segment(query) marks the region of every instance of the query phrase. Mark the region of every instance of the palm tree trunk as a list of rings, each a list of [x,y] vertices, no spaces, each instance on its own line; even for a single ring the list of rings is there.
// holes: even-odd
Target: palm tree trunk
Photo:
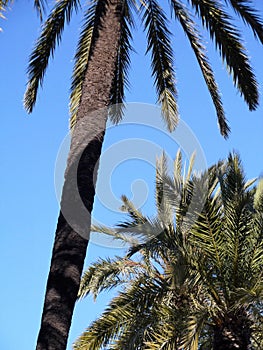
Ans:
[[[81,100],[76,124],[72,133],[72,137],[61,201],[61,209],[58,220],[48,279],[40,329],[37,342],[36,350],[65,350],[74,307],[77,297],[89,237],[90,225],[90,215],[93,205],[98,164],[105,131],[107,116],[105,109],[109,105],[120,33],[120,19],[121,13],[120,0],[99,0],[97,8],[91,57],[86,71]]]
[[[250,344],[251,331],[250,327],[250,323],[247,315],[245,310],[237,312],[239,314],[232,314],[228,316],[220,326],[218,325],[214,326],[214,331],[213,350],[237,350],[235,349],[243,350],[247,350],[251,349]]]

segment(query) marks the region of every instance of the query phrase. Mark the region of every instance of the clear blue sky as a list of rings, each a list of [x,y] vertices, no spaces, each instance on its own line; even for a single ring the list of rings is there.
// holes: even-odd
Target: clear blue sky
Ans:
[[[57,49],[55,60],[50,63],[43,89],[40,93],[37,105],[32,115],[28,116],[23,109],[22,102],[26,81],[26,68],[29,54],[39,31],[39,23],[29,1],[17,1],[7,15],[8,19],[0,22],[4,32],[0,33],[1,57],[0,71],[1,83],[1,158],[2,162],[1,181],[1,239],[0,252],[2,285],[1,289],[0,340],[0,348],[7,350],[19,349],[26,350],[34,348],[39,326],[54,234],[59,207],[55,192],[54,177],[56,159],[61,142],[68,133],[68,95],[73,57],[80,26],[79,18],[75,17],[72,24],[65,32],[62,45]],[[256,112],[249,112],[245,104],[233,87],[230,79],[222,66],[220,60],[209,45],[209,54],[215,69],[232,133],[226,142],[220,135],[217,126],[214,109],[198,68],[185,37],[177,27],[173,27],[176,34],[174,41],[181,117],[192,129],[204,151],[207,164],[211,165],[219,159],[227,156],[228,152],[234,149],[240,152],[248,178],[259,176],[262,172],[263,144],[262,132],[263,128],[263,101]],[[137,55],[133,55],[131,74],[131,89],[127,94],[127,101],[134,102],[155,103],[155,96],[148,67],[148,59],[143,58],[145,47],[144,37],[139,30],[135,35]],[[145,166],[144,162],[134,159],[115,169],[112,190],[117,198],[123,193],[131,195],[131,183],[137,179],[143,179],[149,186],[149,202],[152,195],[154,168]],[[74,316],[68,347],[92,320],[102,311],[109,296],[103,294],[95,304],[90,297],[78,304]],[[242,27],[251,58],[262,92],[263,76],[262,60],[263,48],[254,39],[252,34]],[[135,132],[137,138],[144,139],[143,131],[139,129],[133,130],[121,129],[120,125],[115,129],[110,129],[106,137],[105,149]],[[121,254],[122,251],[90,243],[86,265],[99,256]],[[96,200],[94,216],[102,218],[100,200]],[[117,217],[115,213],[104,218],[108,224],[115,224]],[[157,144],[156,135],[148,134],[147,141]],[[261,0],[254,1],[263,15],[263,5]],[[172,158],[178,150],[169,147],[169,153]]]

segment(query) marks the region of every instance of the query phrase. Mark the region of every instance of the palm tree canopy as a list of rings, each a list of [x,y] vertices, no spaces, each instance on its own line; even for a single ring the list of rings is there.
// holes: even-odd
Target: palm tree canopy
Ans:
[[[101,291],[119,287],[119,293],[110,303],[102,315],[90,325],[74,344],[74,349],[99,349],[103,348],[122,349],[198,349],[201,344],[203,349],[212,349],[213,328],[224,321],[226,317],[242,316],[251,330],[250,339],[254,349],[261,349],[262,341],[262,322],[263,280],[262,276],[263,256],[262,234],[263,230],[263,181],[251,189],[254,180],[246,182],[239,157],[235,154],[230,154],[226,162],[220,162],[201,178],[194,176],[190,162],[188,174],[182,176],[182,157],[178,152],[175,162],[173,178],[168,175],[165,156],[157,162],[156,181],[156,195],[157,217],[152,219],[145,216],[123,195],[123,210],[128,213],[129,219],[113,229],[100,226],[93,227],[94,231],[107,234],[128,244],[128,251],[125,256],[98,260],[89,267],[83,276],[79,292],[80,299],[92,293],[95,299]],[[194,198],[194,189],[204,188],[204,182],[208,182],[203,207],[194,224],[190,225],[186,207],[189,209]]]
[[[216,111],[221,133],[226,137],[230,130],[225,115],[220,94],[215,79],[214,74],[207,57],[202,37],[197,27],[198,19],[208,32],[233,79],[234,84],[247,104],[250,110],[256,109],[258,102],[258,86],[247,54],[241,38],[241,33],[235,25],[230,14],[231,10],[249,26],[257,39],[263,44],[263,31],[262,20],[250,1],[238,0],[225,0],[225,6],[217,0],[168,0],[173,19],[180,23],[193,50],[214,104]],[[139,4],[134,0],[120,0],[120,5],[122,9],[121,30],[114,80],[112,84],[111,107],[109,114],[113,121],[117,122],[121,119],[123,111],[122,104],[125,99],[124,89],[128,84],[128,70],[130,62],[131,43],[134,24],[134,14],[138,15],[147,37],[147,49],[151,54],[151,65],[158,101],[162,107],[163,116],[170,130],[174,129],[178,121],[177,93],[175,72],[173,62],[174,56],[171,43],[173,30],[168,16],[157,0],[147,0]],[[65,25],[70,22],[73,12],[77,12],[83,9],[83,25],[75,56],[75,64],[72,78],[70,103],[71,121],[71,127],[76,121],[76,117],[81,97],[83,80],[92,54],[92,49],[97,39],[94,33],[97,23],[97,16],[104,16],[99,11],[101,0],[95,0],[88,4],[82,5],[79,0],[58,0],[43,26],[40,36],[31,55],[28,70],[29,79],[24,101],[26,110],[31,113],[35,104],[39,87],[43,82],[44,76],[50,59],[54,54],[56,46],[60,43]],[[43,11],[44,1],[36,0],[35,5],[41,15]]]

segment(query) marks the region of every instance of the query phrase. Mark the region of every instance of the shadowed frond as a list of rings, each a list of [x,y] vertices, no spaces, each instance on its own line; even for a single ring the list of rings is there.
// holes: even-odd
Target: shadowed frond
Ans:
[[[34,6],[38,14],[41,21],[43,20],[43,15],[45,14],[46,10],[47,0],[34,0]]]
[[[190,315],[186,318],[185,323],[184,331],[180,340],[180,349],[193,350],[202,349],[202,347],[199,348],[200,342],[200,336],[204,328],[205,323],[206,323],[209,316],[209,311],[210,308],[205,305],[200,305],[200,303],[195,303],[194,301],[195,305],[194,312],[195,313],[191,314],[193,310],[190,309],[189,312]]]
[[[152,69],[152,75],[154,76],[154,80],[158,96],[158,101],[162,107],[162,114],[169,130],[173,132],[178,122],[177,93],[175,85],[175,75],[173,67],[173,56],[170,39],[171,32],[168,29],[168,21],[162,9],[155,0],[147,0],[141,8],[143,14],[142,18],[144,25],[144,29],[147,34],[147,39],[148,43],[147,48],[147,52],[151,51]]]
[[[13,3],[13,0],[0,0],[0,19],[6,19],[5,15],[4,17],[4,12],[5,12],[9,4]],[[2,29],[0,26],[0,31],[1,33]]]
[[[256,38],[258,38],[263,45],[263,24],[262,19],[261,19],[257,10],[253,8],[252,3],[250,0],[225,0],[226,4],[231,4],[234,10],[249,27],[250,27],[254,34]]]
[[[132,37],[130,28],[134,28],[134,22],[131,11],[129,1],[125,0],[123,6],[123,13],[121,19],[121,29],[120,38],[117,57],[115,68],[115,72],[112,87],[110,105],[109,112],[109,116],[113,123],[118,123],[122,119],[124,110],[124,89],[129,86],[128,77],[128,72],[130,64],[130,53],[132,49],[131,43]]]
[[[24,98],[24,105],[26,110],[31,113],[36,102],[37,94],[39,86],[42,85],[45,72],[47,68],[50,56],[53,56],[56,46],[60,43],[65,23],[70,21],[73,10],[77,11],[80,6],[79,0],[59,0],[55,5],[55,6],[45,23],[39,38],[31,55],[28,70],[29,81],[28,82]]]
[[[75,56],[75,62],[72,77],[71,89],[70,102],[70,127],[73,128],[76,122],[77,113],[82,93],[82,87],[84,80],[84,78],[90,56],[91,50],[91,45],[94,38],[94,26],[96,17],[96,13],[98,4],[98,0],[93,0],[89,7],[84,16],[84,22],[80,36]]]
[[[220,129],[221,134],[225,137],[227,137],[230,131],[225,115],[221,98],[217,85],[215,80],[213,71],[206,56],[205,50],[203,45],[201,36],[196,27],[195,24],[187,10],[179,1],[174,0],[170,0],[175,16],[179,21],[184,31],[188,38],[202,72],[204,78],[209,91],[216,109],[217,116],[218,122]]]
[[[216,47],[219,51],[222,58],[226,63],[229,72],[232,76],[235,85],[247,104],[250,110],[255,110],[258,105],[258,99],[259,99],[257,83],[247,55],[244,47],[240,39],[241,35],[235,26],[231,22],[231,18],[223,9],[222,4],[217,1],[219,0],[190,0],[192,5],[201,19],[203,24],[209,32],[210,36],[215,42]]]

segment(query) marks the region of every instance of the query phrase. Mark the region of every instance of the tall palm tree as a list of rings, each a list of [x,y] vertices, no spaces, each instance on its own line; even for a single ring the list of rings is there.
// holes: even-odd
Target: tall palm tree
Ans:
[[[202,178],[209,181],[204,208],[194,226],[188,227],[181,222],[185,219],[186,192],[188,196],[188,207],[193,198],[194,188],[198,188],[203,182],[193,176],[182,178],[178,173],[178,165],[173,179],[167,176],[163,166],[157,169],[156,193],[158,216],[152,220],[142,215],[127,198],[123,196],[124,207],[131,219],[113,229],[105,227],[93,227],[95,231],[106,233],[129,244],[128,252],[125,256],[112,259],[100,259],[89,267],[82,278],[79,296],[84,297],[90,293],[96,298],[101,291],[117,287],[122,288],[100,317],[92,323],[74,344],[74,350],[98,350],[104,348],[119,349],[182,349],[186,350],[209,349],[219,350],[224,349],[261,349],[263,339],[262,332],[263,280],[262,274],[263,258],[262,234],[263,230],[263,181],[256,189],[249,189],[253,181],[245,182],[238,156],[230,155],[226,164],[211,168],[209,176]],[[176,205],[176,221],[173,220],[172,203]],[[147,239],[146,244],[135,240],[139,239]],[[165,205],[160,199],[165,196]],[[177,185],[181,184],[180,193]]]
[[[97,169],[108,116],[117,123],[123,115],[124,87],[128,83],[127,74],[130,62],[131,41],[134,22],[133,13],[139,14],[147,35],[147,51],[151,51],[152,68],[158,99],[162,107],[163,116],[169,129],[173,130],[177,123],[178,113],[176,99],[177,95],[173,65],[173,54],[171,46],[171,33],[166,13],[156,0],[147,0],[138,5],[135,0],[93,0],[88,7],[84,6],[84,22],[75,57],[75,65],[73,73],[70,105],[71,115],[72,138],[61,202],[61,211],[59,215],[51,263],[37,348],[42,349],[65,349],[74,306],[79,286],[88,240],[90,220],[86,212],[91,213],[94,199]],[[225,117],[222,103],[213,72],[205,53],[201,36],[186,5],[194,10],[195,18],[201,20],[202,25],[207,29],[230,73],[234,84],[252,111],[258,104],[258,93],[257,84],[244,47],[240,39],[240,34],[227,11],[218,0],[170,0],[169,3],[174,17],[181,25],[189,40],[214,103],[221,133],[226,138],[230,130]],[[25,99],[25,108],[31,113],[35,104],[39,87],[42,83],[49,61],[61,39],[65,24],[70,22],[73,13],[82,9],[80,0],[58,0],[43,26],[41,34],[31,55],[28,71],[29,78]],[[235,0],[227,0],[226,4],[233,8],[237,15],[241,17],[252,30],[256,38],[263,42],[262,22],[258,14],[247,1]],[[83,205],[79,208],[79,198]],[[109,112],[104,110],[110,106]]]

